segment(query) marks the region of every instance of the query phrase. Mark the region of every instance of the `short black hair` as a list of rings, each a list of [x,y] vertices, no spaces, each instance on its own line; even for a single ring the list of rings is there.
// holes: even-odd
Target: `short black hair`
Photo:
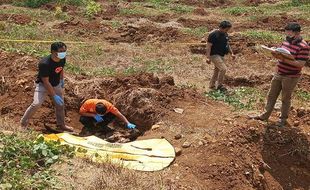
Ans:
[[[62,42],[55,42],[51,44],[51,51],[54,52],[52,51],[57,52],[60,48],[64,47],[67,48],[66,44]]]
[[[285,28],[285,30],[290,31],[296,32],[300,32],[301,30],[301,26],[296,22],[291,22],[287,24]]]
[[[232,27],[232,24],[228,21],[222,21],[219,25],[219,27],[223,29],[230,28]]]
[[[96,104],[96,108],[94,109],[96,109],[96,113],[99,114],[103,115],[104,114],[106,113],[107,109],[105,105],[102,103],[100,102]]]

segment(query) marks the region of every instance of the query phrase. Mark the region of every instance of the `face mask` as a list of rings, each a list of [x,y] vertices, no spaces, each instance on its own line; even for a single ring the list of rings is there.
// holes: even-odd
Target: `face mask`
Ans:
[[[57,57],[60,59],[64,59],[66,56],[66,52],[59,52],[61,53],[57,53]]]

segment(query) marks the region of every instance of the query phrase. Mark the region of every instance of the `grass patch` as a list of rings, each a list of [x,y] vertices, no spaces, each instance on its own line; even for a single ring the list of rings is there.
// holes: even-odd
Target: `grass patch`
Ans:
[[[224,13],[225,12],[229,14],[237,16],[238,15],[242,15],[248,13],[249,13],[252,8],[250,7],[232,7],[224,9]]]
[[[296,93],[297,98],[302,101],[305,102],[310,102],[310,93],[307,91],[301,90],[297,90]]]
[[[207,96],[212,98],[213,100],[222,101],[231,105],[236,109],[234,110],[242,110],[246,109],[247,110],[251,110],[255,108],[257,103],[259,102],[263,102],[264,100],[262,96],[261,92],[254,88],[246,87],[241,87],[236,89],[232,91],[227,93],[221,92],[223,91],[217,90],[211,91],[206,94]]]
[[[58,184],[54,174],[54,171],[50,169],[51,165],[59,161],[62,156],[72,157],[74,154],[74,149],[67,146],[60,145],[60,142],[53,141],[49,142],[45,142],[43,137],[36,139],[36,134],[29,135],[26,137],[14,135],[5,135],[0,132],[0,189],[48,189],[57,188]]]
[[[174,11],[176,13],[182,14],[191,13],[194,9],[193,7],[185,5],[171,5],[170,8],[170,10]]]
[[[209,31],[207,27],[198,27],[196,28],[188,28],[182,29],[183,32],[190,35],[198,37],[202,38],[201,37],[205,36],[205,34]]]
[[[242,33],[243,35],[252,39],[257,40],[276,42],[281,42],[279,41],[283,40],[283,36],[279,33],[270,31],[258,30],[248,30]]]
[[[13,1],[13,4],[17,6],[21,6],[35,8],[41,7],[43,5],[54,2],[58,4],[65,5],[69,5],[80,6],[87,2],[86,0],[53,0],[15,0],[17,1]]]
[[[86,8],[85,13],[87,17],[92,18],[96,15],[102,11],[101,5],[98,3],[94,1],[88,1],[86,4]]]

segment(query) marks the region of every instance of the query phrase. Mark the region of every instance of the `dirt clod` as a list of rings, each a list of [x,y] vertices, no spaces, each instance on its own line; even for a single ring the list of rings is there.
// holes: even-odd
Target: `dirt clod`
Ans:
[[[189,142],[185,142],[182,144],[182,148],[189,148],[191,145],[191,143]]]

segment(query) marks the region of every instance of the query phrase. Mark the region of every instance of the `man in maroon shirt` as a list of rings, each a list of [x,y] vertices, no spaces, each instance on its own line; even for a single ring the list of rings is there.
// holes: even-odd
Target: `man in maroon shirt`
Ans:
[[[309,46],[303,39],[300,35],[301,30],[301,26],[295,22],[286,24],[288,25],[285,28],[286,36],[287,34],[286,40],[282,43],[281,48],[288,50],[295,60],[290,60],[283,57],[278,61],[277,66],[277,72],[275,73],[271,83],[271,87],[268,95],[266,107],[266,111],[259,116],[254,117],[254,119],[263,120],[268,120],[274,108],[274,106],[279,95],[282,91],[282,100],[281,115],[278,124],[279,127],[284,127],[287,123],[288,114],[290,109],[291,103],[291,97],[294,90],[300,78],[302,69],[309,58]]]

